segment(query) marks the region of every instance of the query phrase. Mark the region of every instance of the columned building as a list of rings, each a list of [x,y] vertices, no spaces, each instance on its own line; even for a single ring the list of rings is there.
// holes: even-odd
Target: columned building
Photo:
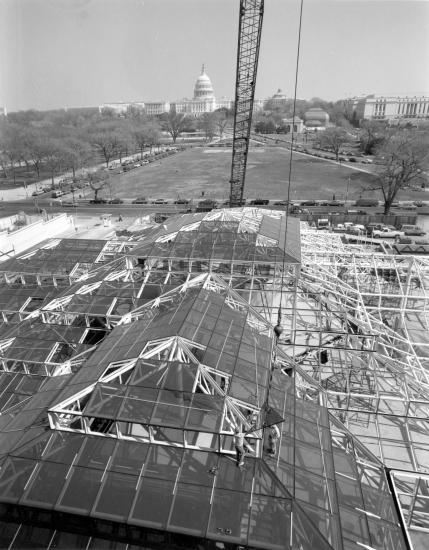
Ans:
[[[398,97],[369,95],[364,97],[351,98],[344,100],[345,107],[350,115],[354,115],[357,120],[383,120],[388,121],[394,124],[403,121],[412,121],[416,119],[424,119],[429,120],[429,96]]]
[[[142,109],[150,116],[155,116],[167,113],[171,110],[175,110],[178,113],[183,113],[195,117],[199,117],[205,113],[209,113],[221,108],[232,109],[234,105],[234,99],[222,97],[216,100],[213,86],[210,78],[205,71],[205,65],[203,65],[201,72],[196,81],[194,87],[194,91],[192,99],[186,98],[172,102],[162,100],[158,101],[106,103],[99,106],[100,114],[105,110],[112,110],[119,115],[125,115],[130,108],[137,108]],[[267,100],[265,99],[254,99],[254,111],[262,110]],[[286,96],[279,90],[271,99],[282,104],[284,103]]]

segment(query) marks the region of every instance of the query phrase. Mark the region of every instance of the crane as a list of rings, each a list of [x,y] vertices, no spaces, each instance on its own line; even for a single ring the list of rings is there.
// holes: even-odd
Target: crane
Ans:
[[[247,159],[250,135],[255,89],[262,26],[264,10],[264,0],[240,0],[239,27],[239,33],[237,59],[235,100],[233,144],[229,203],[230,207],[242,206]]]

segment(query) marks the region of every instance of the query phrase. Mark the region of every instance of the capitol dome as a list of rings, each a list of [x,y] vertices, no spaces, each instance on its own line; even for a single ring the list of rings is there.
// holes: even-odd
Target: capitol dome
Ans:
[[[287,98],[286,94],[284,94],[280,88],[279,88],[275,94],[273,95],[271,99],[278,100],[286,100]]]
[[[205,72],[205,65],[202,66],[202,71],[195,84],[194,91],[194,99],[203,100],[208,100],[215,99],[213,87],[210,79]]]

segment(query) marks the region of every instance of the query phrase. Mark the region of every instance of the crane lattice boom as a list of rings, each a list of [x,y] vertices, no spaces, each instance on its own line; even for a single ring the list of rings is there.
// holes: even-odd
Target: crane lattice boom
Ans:
[[[240,0],[239,34],[237,60],[234,126],[232,165],[230,183],[230,207],[241,206],[243,201],[243,194],[251,125],[258,61],[264,6],[264,0]]]

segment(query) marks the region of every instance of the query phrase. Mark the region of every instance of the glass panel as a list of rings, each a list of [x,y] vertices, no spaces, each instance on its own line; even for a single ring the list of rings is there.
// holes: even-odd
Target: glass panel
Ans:
[[[211,537],[222,538],[222,540],[235,542],[243,544],[247,544],[247,536],[250,508],[249,509],[250,498],[249,494],[224,490],[216,490],[215,488],[208,531]]]
[[[138,496],[131,514],[131,522],[165,529],[168,518],[173,497],[174,482],[150,478],[143,478],[139,490]]]
[[[144,472],[144,477],[153,477],[157,478],[175,480],[181,463],[183,450],[177,448],[157,445],[152,445],[151,449],[146,461]]]
[[[205,536],[210,508],[210,498],[212,489],[209,487],[204,487],[197,485],[185,484],[179,483],[177,486],[175,499],[173,505],[171,519],[169,523],[169,528],[179,529],[182,532],[193,534],[201,536]]]
[[[146,456],[149,449],[149,445],[142,443],[130,443],[123,441],[119,441],[114,457],[110,465],[110,470],[116,471],[129,474],[139,474],[143,463],[145,462]]]
[[[86,535],[69,533],[60,531],[56,531],[56,532],[51,544],[50,549],[61,550],[86,550],[90,539],[90,537]]]
[[[95,508],[94,513],[103,517],[108,517],[117,520],[125,521],[128,516],[135,494],[138,477],[138,472],[133,476],[110,471],[107,475]]]
[[[292,507],[290,502],[271,497],[257,495],[253,495],[250,521],[249,526],[249,545],[262,546],[267,549],[283,549],[289,544],[290,536],[290,516]]]
[[[47,529],[23,524],[20,529],[16,538],[10,548],[14,550],[22,550],[26,549],[37,550],[45,550],[48,546],[54,532],[54,529]]]
[[[35,461],[31,460],[16,458],[12,457],[4,464],[0,473],[0,491],[1,499],[5,501],[15,501],[20,498],[27,482],[37,463]]]
[[[20,524],[17,524],[4,521],[0,521],[0,548],[5,549],[9,548],[11,542],[15,536],[17,531],[20,527]]]
[[[63,487],[69,467],[69,465],[47,462],[42,463],[34,477],[27,495],[24,499],[25,502],[42,503],[49,505],[54,506]]]
[[[85,512],[89,513],[92,508],[93,504],[98,492],[101,482],[103,471],[99,470],[79,467],[75,467],[69,478],[69,482],[65,492],[59,503],[59,507],[75,510],[79,513]]]
[[[116,440],[105,437],[96,436],[94,437],[87,437],[84,447],[76,464],[80,466],[103,469],[106,467],[107,463],[112,455],[116,444]]]
[[[187,483],[196,483],[212,487],[217,471],[218,456],[213,453],[192,450],[186,450],[184,454],[179,481]]]

